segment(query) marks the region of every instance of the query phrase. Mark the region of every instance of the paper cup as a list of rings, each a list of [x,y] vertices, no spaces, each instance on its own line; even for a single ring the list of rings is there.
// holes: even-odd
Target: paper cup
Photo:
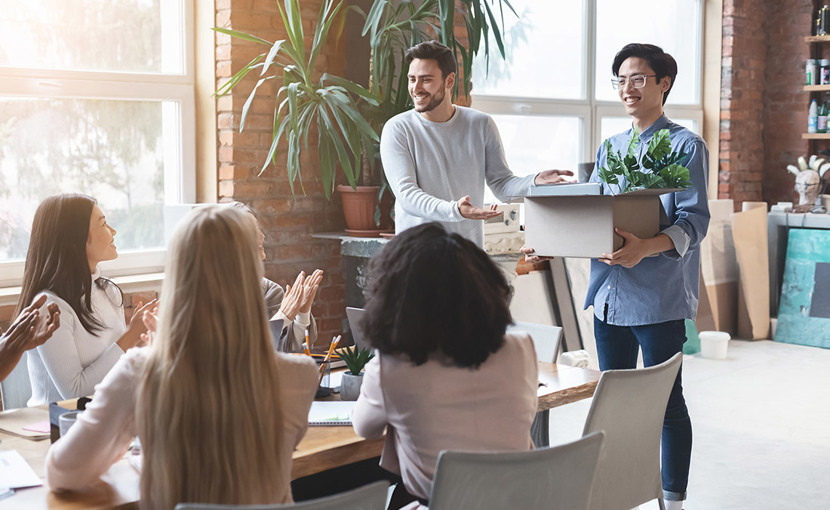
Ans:
[[[727,353],[728,343],[731,337],[729,333],[716,331],[703,331],[699,333],[701,352],[702,357],[710,359],[727,359]]]

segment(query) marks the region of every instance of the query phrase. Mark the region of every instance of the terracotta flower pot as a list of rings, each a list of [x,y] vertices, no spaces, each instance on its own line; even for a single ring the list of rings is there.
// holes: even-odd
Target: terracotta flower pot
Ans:
[[[347,185],[338,185],[336,189],[340,192],[343,205],[344,214],[347,226],[346,232],[353,236],[364,237],[378,237],[381,233],[394,231],[391,221],[390,214],[392,202],[392,193],[385,193],[381,205],[381,223],[379,227],[375,222],[375,214],[378,203],[379,186],[358,186],[354,189]]]

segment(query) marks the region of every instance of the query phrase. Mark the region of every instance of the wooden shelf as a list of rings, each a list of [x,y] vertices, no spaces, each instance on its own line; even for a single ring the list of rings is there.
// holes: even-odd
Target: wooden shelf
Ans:
[[[830,140],[830,133],[802,133],[802,139],[813,140]]]
[[[805,85],[803,90],[810,92],[818,92],[825,91],[830,92],[830,85]]]
[[[805,41],[809,43],[830,42],[830,35],[824,35],[822,36],[807,36],[805,37]]]

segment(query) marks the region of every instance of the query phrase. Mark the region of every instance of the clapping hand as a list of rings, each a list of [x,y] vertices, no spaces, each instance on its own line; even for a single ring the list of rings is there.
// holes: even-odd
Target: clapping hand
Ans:
[[[317,268],[310,276],[306,277],[305,272],[300,272],[295,280],[294,285],[286,285],[286,292],[280,307],[281,312],[292,322],[299,312],[306,313],[310,311],[313,302],[323,276],[323,271]]]
[[[154,340],[158,325],[158,315],[159,305],[157,301],[155,305],[152,309],[144,311],[142,315],[142,322],[147,330],[140,335],[142,345],[151,345]]]
[[[46,316],[41,318],[40,309],[48,297],[44,294],[23,310],[1,338],[8,343],[8,347],[17,352],[23,352],[34,348],[46,342],[60,325],[60,312],[57,303],[50,303],[46,309]]]

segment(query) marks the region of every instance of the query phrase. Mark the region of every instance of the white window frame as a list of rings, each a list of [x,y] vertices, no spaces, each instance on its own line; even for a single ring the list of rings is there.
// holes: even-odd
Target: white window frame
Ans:
[[[179,74],[108,72],[44,69],[0,66],[0,97],[59,98],[149,101],[168,101],[162,108],[169,108],[169,104],[178,109],[180,125],[164,126],[165,134],[171,130],[178,131],[178,137],[163,137],[164,181],[164,205],[196,202],[196,158],[195,77],[194,0],[183,0],[182,5],[184,64],[184,72]],[[166,248],[147,250],[130,250],[119,253],[118,260],[102,263],[102,268],[108,276],[120,276],[159,272],[163,269],[166,253]],[[0,287],[21,285],[24,267],[24,261],[0,262]],[[181,146],[170,141],[181,140]],[[164,121],[171,117],[163,115]]]
[[[596,76],[596,17],[597,5],[596,0],[586,0],[583,16],[583,32],[586,38],[582,57],[586,73],[582,91],[583,99],[574,100],[518,97],[471,93],[472,107],[489,114],[501,114],[580,117],[582,128],[580,154],[582,159],[579,163],[595,161],[597,149],[603,141],[600,135],[601,118],[608,116],[620,117],[626,115],[621,104],[617,101],[603,101],[595,99],[595,83],[606,78]],[[700,134],[703,127],[703,82],[702,67],[704,44],[705,1],[699,0],[699,12],[698,58],[695,63],[700,84],[697,91],[696,103],[683,105],[669,104],[665,106],[664,111],[668,117],[694,120]]]

